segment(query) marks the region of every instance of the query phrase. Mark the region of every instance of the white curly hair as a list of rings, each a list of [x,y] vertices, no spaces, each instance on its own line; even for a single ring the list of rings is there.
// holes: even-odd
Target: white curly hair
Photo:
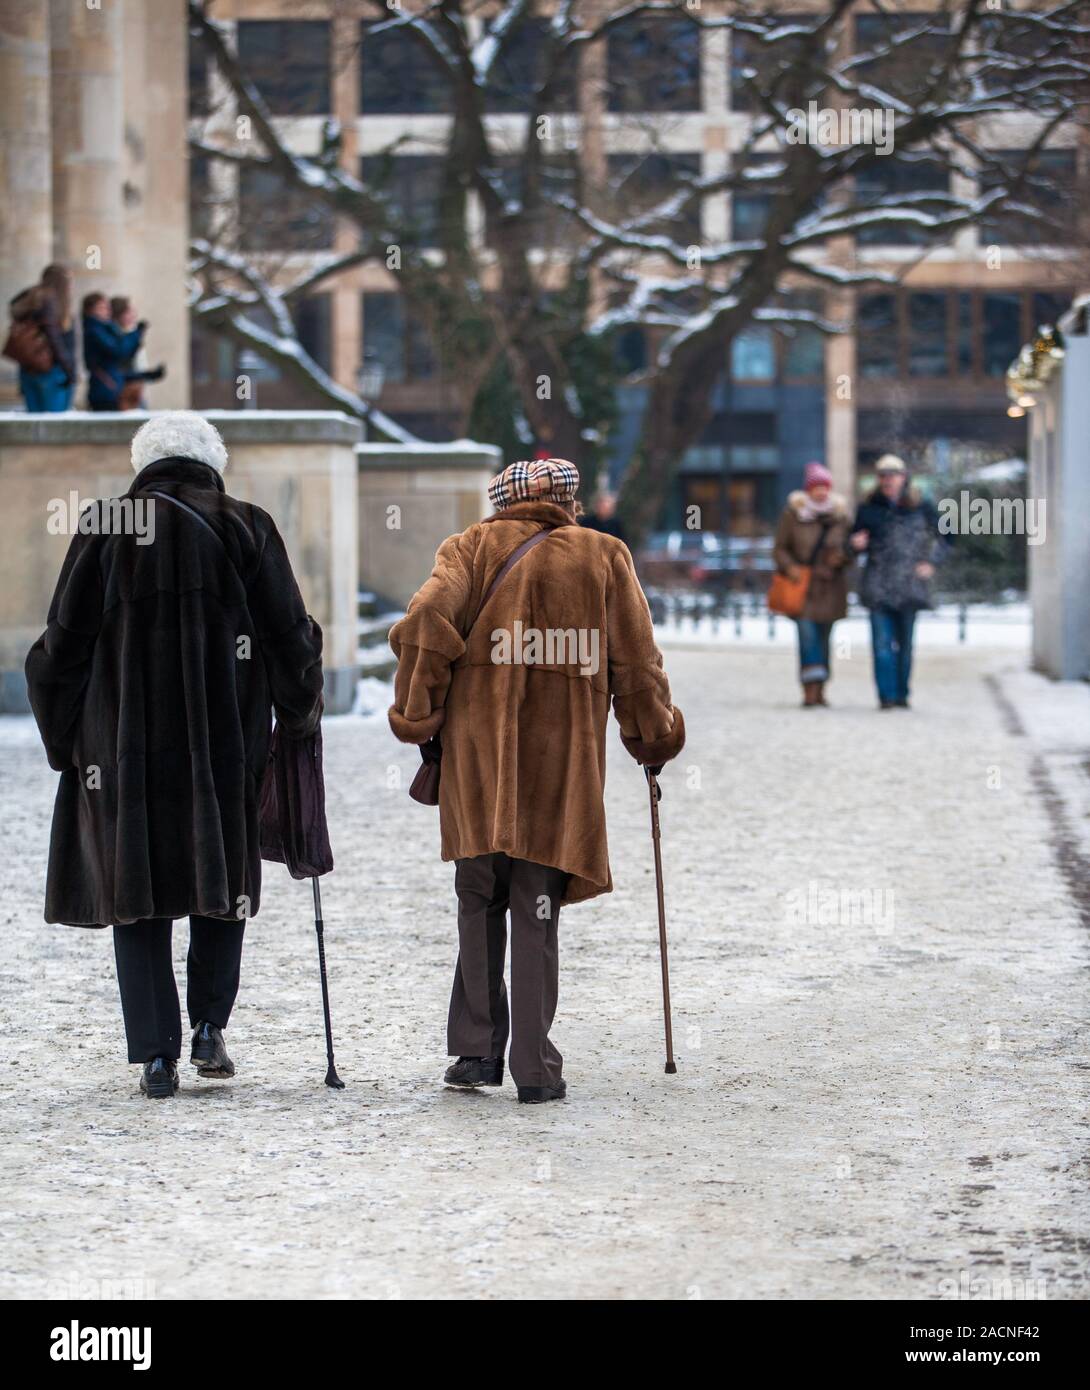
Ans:
[[[133,469],[138,472],[148,465],[162,459],[175,457],[191,459],[205,463],[222,473],[227,465],[228,457],[226,447],[218,430],[200,414],[192,411],[165,411],[154,413],[136,432],[131,444],[131,458]]]

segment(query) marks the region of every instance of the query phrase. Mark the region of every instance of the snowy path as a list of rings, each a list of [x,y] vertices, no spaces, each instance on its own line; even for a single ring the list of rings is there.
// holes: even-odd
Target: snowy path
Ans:
[[[1047,717],[1027,716],[1020,732],[1001,703],[1045,698],[1015,651],[924,651],[914,712],[875,713],[864,651],[840,663],[829,712],[798,713],[788,650],[737,648],[666,653],[691,745],[664,778],[663,820],[679,1075],[663,1076],[654,892],[644,784],[611,730],[609,808],[615,895],[561,915],[561,1006],[555,1036],[567,1060],[568,1102],[520,1108],[511,1089],[469,1095],[442,1091],[443,1027],[454,952],[453,869],[438,862],[435,815],[389,784],[415,764],[378,719],[329,720],[325,756],[337,871],[324,889],[342,1094],[326,1091],[309,889],[269,867],[265,903],[248,941],[239,1006],[228,1039],[240,1073],[232,1084],[197,1083],[186,1065],[176,1103],[143,1103],[124,1055],[109,936],[40,924],[41,885],[53,784],[28,720],[0,720],[0,877],[8,953],[3,973],[1,1294],[18,1297],[131,1290],[166,1298],[206,1294],[210,1277],[222,1296],[515,1297],[943,1297],[959,1291],[1087,1298],[1088,926],[1053,852],[1066,794],[1085,797],[1088,693],[1068,690],[1066,747]],[[1058,808],[1042,799],[1041,767],[1057,769]],[[174,936],[180,973],[186,932]]]

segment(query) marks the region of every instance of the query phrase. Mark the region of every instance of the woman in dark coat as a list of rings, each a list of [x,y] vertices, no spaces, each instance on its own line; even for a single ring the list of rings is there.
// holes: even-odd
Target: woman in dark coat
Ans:
[[[801,680],[804,708],[826,706],[824,687],[830,676],[830,642],[833,623],[847,614],[847,552],[845,546],[850,518],[846,501],[832,491],[832,475],[817,461],[806,465],[804,490],[791,492],[779,521],[774,541],[773,555],[778,571],[795,579],[801,567],[812,567],[804,610],[797,620]]]
[[[131,456],[138,475],[125,498],[101,502],[84,514],[69,550],[50,609],[47,628],[25,663],[30,698],[51,766],[61,774],[53,821],[46,892],[46,921],[83,926],[113,926],[130,1061],[144,1064],[141,1086],[149,1094],[174,1094],[182,1028],[169,946],[173,918],[191,916],[187,1001],[194,1034],[193,1059],[205,1075],[232,1075],[221,1037],[236,994],[244,922],[258,912],[260,888],[258,796],[267,758],[273,708],[284,737],[306,737],[316,728],[322,707],[321,632],[305,610],[281,537],[267,513],[224,493],[226,450],[216,430],[195,413],[171,412],[154,416],[134,437]]]
[[[859,506],[849,539],[853,548],[867,557],[860,585],[860,599],[870,609],[875,679],[881,709],[908,708],[916,613],[931,606],[930,581],[947,544],[938,532],[938,511],[909,483],[905,462],[889,453],[876,463],[877,486]]]

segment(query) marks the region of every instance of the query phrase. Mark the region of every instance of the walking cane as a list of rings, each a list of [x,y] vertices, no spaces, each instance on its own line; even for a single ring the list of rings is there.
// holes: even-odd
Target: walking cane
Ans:
[[[342,1089],[346,1086],[335,1070],[331,1022],[328,982],[324,946],[324,930],[318,877],[314,876],[312,882],[321,981],[328,1065],[325,1081],[326,1086],[337,1089]]]
[[[666,1055],[665,1074],[675,1074],[677,1070],[673,1054],[672,1027],[669,980],[668,955],[660,839],[660,824],[658,803],[661,798],[661,789],[658,784],[656,772],[645,766],[650,795],[651,823],[656,875],[660,952],[663,994]]]

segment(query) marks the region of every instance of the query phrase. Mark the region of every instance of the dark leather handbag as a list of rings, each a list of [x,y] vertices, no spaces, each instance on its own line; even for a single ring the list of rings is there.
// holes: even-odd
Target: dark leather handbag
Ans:
[[[409,788],[409,795],[418,802],[425,805],[438,805],[440,784],[442,751],[441,736],[437,733],[420,746],[422,762]],[[556,527],[549,524],[523,542],[509,555],[487,590],[469,631],[503,580],[525,554],[545,539]]]

